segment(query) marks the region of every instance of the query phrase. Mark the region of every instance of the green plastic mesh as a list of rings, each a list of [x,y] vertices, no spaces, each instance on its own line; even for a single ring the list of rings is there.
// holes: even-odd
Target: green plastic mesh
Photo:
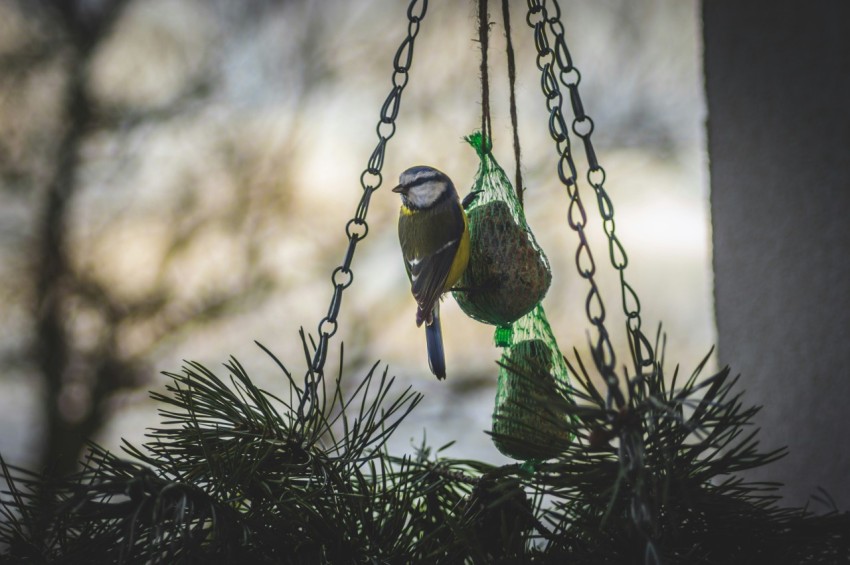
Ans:
[[[568,369],[542,307],[539,303],[531,312],[513,324],[512,344],[505,349],[501,358],[493,420],[492,435],[495,447],[504,454],[518,460],[536,459],[541,460],[552,458],[565,450],[571,442],[568,411],[571,401],[568,390],[570,382]]]
[[[491,154],[483,152],[480,132],[465,138],[479,154],[480,165],[471,190],[479,193],[467,209],[471,243],[470,259],[466,271],[456,286],[462,289],[453,293],[459,305],[467,315],[482,322],[499,326],[510,324],[531,311],[544,297],[551,282],[551,273],[547,259],[529,229],[514,190],[508,178]]]
[[[497,326],[494,335],[495,345],[505,348],[501,358],[493,420],[492,438],[496,447],[507,456],[520,460],[544,460],[556,456],[568,447],[572,439],[569,430],[569,373],[541,304],[551,282],[551,272],[546,257],[529,228],[511,182],[490,153],[483,151],[480,132],[466,137],[480,157],[480,166],[471,190],[479,193],[467,209],[471,243],[470,261],[454,295],[461,308],[472,318]]]

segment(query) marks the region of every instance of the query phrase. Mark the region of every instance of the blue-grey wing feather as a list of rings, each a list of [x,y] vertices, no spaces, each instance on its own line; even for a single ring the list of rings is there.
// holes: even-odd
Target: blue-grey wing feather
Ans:
[[[442,293],[459,245],[464,227],[462,211],[458,203],[450,201],[446,203],[451,213],[445,214],[446,209],[420,212],[414,215],[402,216],[399,223],[400,241],[407,271],[411,282],[411,290],[422,314],[427,318]],[[442,213],[440,219],[436,219],[431,215],[435,213]]]

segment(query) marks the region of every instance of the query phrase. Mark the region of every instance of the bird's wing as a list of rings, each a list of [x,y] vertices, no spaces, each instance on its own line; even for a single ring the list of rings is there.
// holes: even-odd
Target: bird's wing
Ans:
[[[399,224],[400,241],[407,271],[411,282],[412,293],[419,307],[417,322],[421,321],[420,316],[428,317],[434,305],[445,290],[444,286],[456,254],[464,228],[463,213],[457,201],[449,201],[445,204],[449,211],[441,206],[434,209],[421,211],[411,215],[402,215]]]

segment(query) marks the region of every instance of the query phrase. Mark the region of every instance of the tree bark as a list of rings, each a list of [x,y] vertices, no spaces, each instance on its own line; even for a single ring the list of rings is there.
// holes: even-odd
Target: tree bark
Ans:
[[[92,106],[87,89],[88,71],[92,55],[126,4],[126,0],[118,0],[107,4],[99,14],[94,15],[79,8],[80,2],[62,0],[54,3],[71,44],[67,81],[63,97],[67,127],[58,145],[55,169],[47,188],[41,221],[36,294],[37,357],[44,382],[46,433],[41,470],[50,476],[61,477],[76,469],[78,457],[90,433],[99,428],[103,421],[102,395],[93,394],[111,389],[96,381],[106,376],[97,371],[89,410],[79,418],[69,418],[61,409],[69,378],[69,366],[73,345],[66,326],[67,302],[74,277],[68,251],[69,212],[74,197],[78,190],[81,147],[92,124]]]

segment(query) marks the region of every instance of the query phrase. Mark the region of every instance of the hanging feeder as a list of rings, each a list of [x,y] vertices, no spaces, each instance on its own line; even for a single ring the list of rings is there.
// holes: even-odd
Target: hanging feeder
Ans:
[[[472,318],[496,326],[496,343],[505,349],[501,356],[491,436],[497,449],[509,457],[530,462],[557,457],[570,447],[577,425],[569,419],[578,412],[571,396],[570,373],[540,304],[552,282],[548,260],[527,225],[523,212],[519,140],[514,89],[516,69],[511,40],[508,0],[502,2],[506,36],[511,115],[517,176],[516,191],[492,155],[487,58],[490,23],[486,0],[478,0],[478,18],[481,49],[482,119],[481,133],[467,138],[481,160],[467,205],[471,246],[469,265],[453,293],[462,310]],[[615,415],[629,409],[633,396],[625,397],[615,370],[616,358],[606,324],[606,312],[595,276],[597,271],[586,233],[588,215],[578,190],[580,182],[570,140],[570,128],[581,142],[587,161],[586,181],[593,190],[607,241],[611,265],[619,274],[622,303],[629,343],[639,377],[659,375],[654,351],[641,329],[640,302],[624,274],[629,260],[615,231],[614,208],[604,186],[605,174],[592,143],[593,121],[585,112],[578,88],[581,76],[573,64],[566,42],[557,1],[551,14],[544,0],[528,0],[527,24],[533,31],[541,86],[549,115],[549,131],[558,154],[557,175],[569,198],[568,224],[580,240],[575,257],[578,275],[590,285],[584,309],[588,321],[596,330],[596,339],[590,343],[594,362],[607,386],[606,406],[611,428],[606,432],[619,438],[623,474],[617,478],[636,486],[630,499],[634,522],[640,532],[654,532],[653,516],[646,501],[644,469],[645,453],[637,435],[616,428]],[[305,393],[297,411],[319,411],[318,385],[322,380],[328,345],[336,331],[343,291],[353,282],[351,264],[356,246],[368,233],[366,215],[372,194],[381,186],[386,144],[396,131],[395,123],[412,60],[414,42],[428,3],[410,0],[408,33],[395,55],[391,90],[383,105],[377,129],[379,140],[360,179],[363,193],[355,215],[346,226],[349,243],[344,260],[331,277],[335,288],[326,316],[318,325],[319,341],[305,379]],[[568,103],[573,115],[571,129],[565,116]],[[647,556],[653,545],[647,536]]]
[[[492,434],[495,445],[504,455],[523,460],[555,457],[573,442],[568,414],[576,412],[570,394],[569,371],[540,304],[552,282],[549,262],[526,223],[521,198],[520,154],[514,88],[516,71],[510,34],[508,2],[502,3],[506,32],[511,115],[517,171],[517,192],[491,153],[492,135],[490,126],[487,51],[490,21],[487,12],[487,0],[479,0],[479,38],[481,43],[482,131],[467,138],[481,159],[466,209],[469,222],[471,249],[468,267],[452,293],[463,311],[472,318],[496,326],[496,343],[505,349],[501,356]],[[639,371],[656,371],[655,353],[641,330],[640,302],[624,276],[628,260],[615,232],[614,209],[604,187],[605,175],[591,141],[593,122],[586,114],[578,90],[580,75],[573,65],[559,19],[560,8],[551,16],[541,0],[530,0],[527,22],[533,31],[542,88],[549,114],[549,129],[558,154],[557,174],[569,197],[568,224],[580,238],[576,259],[577,274],[590,284],[584,311],[598,338],[591,344],[594,362],[607,383],[609,408],[622,409],[627,402],[614,371],[616,360],[606,325],[606,311],[595,279],[596,267],[585,232],[588,216],[578,190],[579,179],[573,156],[565,111],[568,103],[573,112],[572,129],[584,148],[588,165],[586,179],[594,191],[608,244],[611,264],[619,273],[627,332]],[[318,341],[305,380],[306,394],[298,411],[317,410],[317,388],[322,379],[330,339],[335,334],[343,293],[353,280],[351,265],[356,245],[369,234],[366,216],[372,194],[381,186],[386,144],[395,133],[395,123],[412,61],[413,47],[428,2],[412,0],[408,13],[408,33],[395,55],[391,90],[382,107],[377,132],[379,140],[360,179],[363,193],[354,217],[347,224],[348,247],[344,260],[331,275],[334,289],[327,314],[318,325]]]
[[[543,299],[551,283],[551,271],[546,257],[526,223],[524,213],[508,178],[491,154],[483,149],[483,135],[476,133],[465,138],[476,151],[481,161],[470,194],[475,198],[466,210],[469,220],[471,251],[468,267],[457,285],[461,290],[454,291],[453,295],[463,311],[472,318],[485,323],[500,326],[510,324],[529,312]]]
[[[478,153],[480,165],[468,198],[473,200],[468,206],[471,252],[469,264],[453,295],[465,313],[474,319],[497,326],[496,344],[505,348],[499,363],[498,384],[494,410],[492,436],[494,444],[501,453],[518,460],[543,460],[556,456],[568,447],[572,439],[569,429],[569,372],[544,313],[541,303],[551,283],[551,272],[547,259],[526,222],[523,208],[510,181],[491,153],[485,150],[484,136],[477,132],[465,138]]]
[[[568,448],[572,440],[569,430],[569,415],[572,402],[569,395],[569,373],[567,367],[545,315],[542,305],[537,305],[531,312],[513,324],[512,344],[506,348],[501,358],[494,412],[492,436],[494,444],[501,453],[518,460],[542,460],[554,457]]]

